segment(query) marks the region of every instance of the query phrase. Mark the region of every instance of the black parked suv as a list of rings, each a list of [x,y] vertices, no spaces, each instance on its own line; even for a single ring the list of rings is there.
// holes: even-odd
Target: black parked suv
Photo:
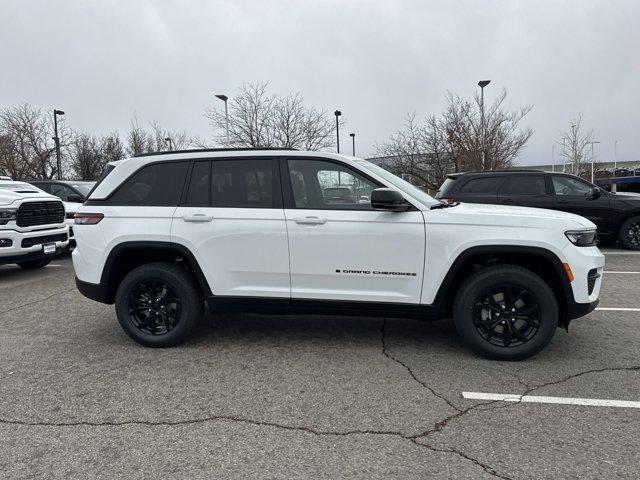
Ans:
[[[553,209],[581,215],[597,225],[599,241],[618,241],[622,247],[640,251],[640,196],[630,196],[608,192],[578,177],[563,173],[546,172],[535,170],[509,170],[449,174],[435,197],[448,203],[461,202],[512,205]]]

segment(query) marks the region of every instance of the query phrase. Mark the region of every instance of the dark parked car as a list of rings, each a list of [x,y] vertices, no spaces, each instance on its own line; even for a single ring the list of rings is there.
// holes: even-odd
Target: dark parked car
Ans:
[[[95,182],[91,181],[37,180],[28,180],[27,182],[43,190],[60,198],[65,202],[78,202],[82,204],[95,184]]]
[[[519,170],[517,171],[495,171],[449,174],[435,197],[448,203],[461,202],[512,205],[553,209],[578,214],[592,221],[597,226],[599,241],[617,241],[625,248],[640,250],[640,197],[608,192],[578,177],[562,173],[555,173],[532,170]]]

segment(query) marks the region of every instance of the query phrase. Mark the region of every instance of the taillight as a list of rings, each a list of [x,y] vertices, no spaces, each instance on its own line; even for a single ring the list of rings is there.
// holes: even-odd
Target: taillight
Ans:
[[[105,216],[101,213],[76,213],[74,216],[74,224],[79,225],[94,225],[100,222]]]

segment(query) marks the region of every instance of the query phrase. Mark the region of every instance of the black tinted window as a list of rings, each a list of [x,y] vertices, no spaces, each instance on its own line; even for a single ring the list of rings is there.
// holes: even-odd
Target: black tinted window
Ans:
[[[461,187],[460,191],[465,193],[482,194],[497,194],[498,187],[502,180],[502,177],[487,177],[485,178],[481,178],[471,179]]]
[[[501,190],[501,193],[509,195],[545,195],[545,183],[544,176],[540,175],[527,175],[525,176],[517,176],[509,177]]]
[[[187,194],[187,205],[194,206],[209,206],[209,194],[210,190],[209,171],[210,162],[206,161],[207,162],[196,162],[193,167]]]
[[[112,203],[123,205],[156,206],[178,206],[182,189],[188,166],[188,162],[169,162],[150,165],[144,167],[127,180],[116,192],[112,198]]]
[[[274,204],[273,197],[274,184],[273,179],[273,163],[271,159],[253,159],[247,160],[240,159],[236,160],[226,160],[214,161],[212,167],[212,202],[214,207],[263,208],[273,208]]]

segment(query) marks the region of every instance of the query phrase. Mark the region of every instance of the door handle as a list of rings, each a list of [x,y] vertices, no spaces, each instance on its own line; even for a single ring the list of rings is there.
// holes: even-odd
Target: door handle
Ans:
[[[315,216],[307,216],[309,217],[298,218],[294,218],[294,220],[297,224],[318,225],[325,224],[327,220],[326,218],[323,218]]]
[[[209,222],[213,220],[213,217],[208,215],[202,214],[192,214],[190,215],[185,215],[181,218],[186,222]]]

